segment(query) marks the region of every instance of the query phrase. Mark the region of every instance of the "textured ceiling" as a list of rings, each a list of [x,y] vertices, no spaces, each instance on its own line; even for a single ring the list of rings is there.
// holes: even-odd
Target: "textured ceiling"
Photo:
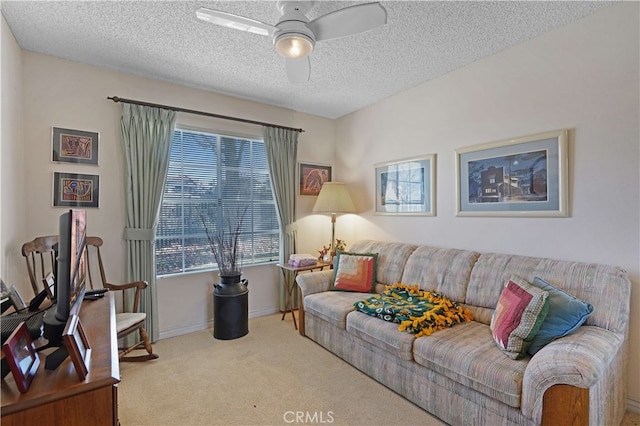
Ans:
[[[22,49],[95,65],[327,117],[337,118],[385,98],[581,18],[611,4],[604,1],[534,2],[381,1],[388,13],[387,25],[359,35],[319,42],[311,57],[311,75],[309,83],[294,85],[287,80],[283,60],[274,50],[270,38],[217,26],[196,19],[195,10],[203,6],[245,16],[274,25],[280,16],[274,1],[1,1],[0,6],[7,22]],[[306,16],[310,19],[347,6],[364,2],[318,1]],[[112,94],[127,97],[126,92]]]

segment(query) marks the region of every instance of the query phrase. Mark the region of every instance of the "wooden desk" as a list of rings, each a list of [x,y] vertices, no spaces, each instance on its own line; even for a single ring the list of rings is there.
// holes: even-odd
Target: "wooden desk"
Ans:
[[[3,426],[18,425],[118,425],[117,402],[117,384],[120,378],[115,321],[115,306],[112,294],[107,293],[104,298],[94,301],[83,301],[80,313],[80,319],[92,349],[88,375],[84,381],[79,380],[69,357],[54,371],[44,369],[45,353],[40,353],[41,364],[27,392],[23,395],[19,392],[11,374],[2,382],[1,393],[1,421]],[[51,349],[42,352],[50,353]]]
[[[322,270],[326,267],[332,266],[330,262],[318,261],[316,264],[302,267],[296,267],[286,264],[277,264],[283,273],[285,293],[285,308],[281,319],[284,320],[286,313],[291,312],[293,319],[295,329],[298,329],[294,312],[292,296],[293,290],[296,286],[296,278],[299,272],[316,270],[314,269]],[[293,272],[289,276],[286,271]]]

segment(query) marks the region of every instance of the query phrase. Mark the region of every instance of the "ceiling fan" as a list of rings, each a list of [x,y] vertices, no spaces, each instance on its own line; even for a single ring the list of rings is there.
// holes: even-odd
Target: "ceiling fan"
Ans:
[[[309,80],[310,72],[310,63],[309,56],[313,50],[316,42],[343,37],[367,31],[382,25],[386,24],[387,13],[385,9],[380,3],[376,2],[351,6],[323,15],[311,21],[304,15],[312,8],[314,1],[299,1],[279,0],[276,5],[282,14],[275,26],[237,15],[207,8],[200,8],[195,12],[198,19],[230,28],[262,35],[272,37],[276,51],[285,58],[285,67],[288,78],[292,83],[303,83]]]

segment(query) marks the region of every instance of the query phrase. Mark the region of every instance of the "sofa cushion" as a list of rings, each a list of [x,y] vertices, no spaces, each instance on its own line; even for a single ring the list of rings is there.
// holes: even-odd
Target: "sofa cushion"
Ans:
[[[348,313],[354,310],[354,303],[367,297],[368,293],[345,292],[331,291],[327,292],[312,294],[303,298],[305,314],[314,315],[340,328],[344,329],[346,325],[346,317]]]
[[[538,331],[548,312],[547,292],[540,289],[517,277],[511,277],[505,286],[498,300],[495,312],[492,317],[490,326],[493,338],[503,352],[514,360],[524,356],[534,337]]]
[[[378,318],[372,317],[360,312],[355,311],[348,314],[346,320],[346,328],[348,332],[352,333],[359,338],[404,360],[410,360],[413,358],[412,349],[415,336],[407,333],[399,333],[397,324],[384,321]]]
[[[519,407],[521,398],[523,378],[529,358],[515,360],[502,355],[501,351],[492,340],[489,326],[472,321],[452,328],[439,331],[431,335],[415,339],[413,350],[414,360],[419,364],[435,371],[457,382],[513,407]]]
[[[331,290],[362,292],[374,292],[376,280],[376,269],[377,253],[364,253],[338,252],[334,264],[334,275]]]
[[[420,246],[408,257],[403,273],[401,282],[409,285],[418,284],[422,289],[434,290],[453,300],[463,302],[466,294],[468,281],[474,264],[477,260],[479,253],[471,251],[455,249],[436,248],[427,246]]]
[[[593,312],[587,319],[584,325],[593,325],[605,328],[616,333],[625,333],[628,328],[630,304],[629,305],[630,291],[628,273],[621,268],[607,265],[504,254],[482,253],[472,271],[464,303],[468,305],[494,309],[504,283],[510,276],[515,275],[532,282],[536,276],[542,277],[556,287],[594,306]],[[474,312],[476,320],[484,321]]]
[[[385,242],[369,240],[364,240],[354,243],[350,248],[350,252],[365,253],[378,253],[376,279],[381,284],[390,285],[397,282],[401,282],[402,275],[404,270],[405,264],[411,253],[415,250],[417,246],[405,243]],[[379,289],[384,289],[380,285]]]
[[[557,288],[551,284],[536,276],[531,284],[549,293],[548,300],[549,308],[548,313],[538,332],[535,336],[527,352],[532,356],[547,344],[556,339],[572,333],[585,322],[588,317],[593,311],[593,306]]]

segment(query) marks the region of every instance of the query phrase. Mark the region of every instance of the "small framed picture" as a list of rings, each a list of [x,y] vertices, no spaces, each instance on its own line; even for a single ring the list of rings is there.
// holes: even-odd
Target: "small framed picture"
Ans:
[[[457,216],[568,217],[568,129],[563,129],[502,141],[468,147],[456,150],[457,206]]]
[[[55,286],[55,278],[52,272],[48,272],[46,276],[42,281],[43,281],[44,288],[46,292],[48,300],[53,300],[54,296]]]
[[[52,136],[52,161],[56,162],[77,163],[94,165],[98,165],[99,134],[95,132],[77,130],[53,127]]]
[[[27,308],[27,307],[22,297],[15,286],[13,284],[8,291],[8,296],[16,312],[20,312]]]
[[[79,380],[83,381],[86,377],[89,371],[89,365],[91,349],[78,315],[70,316],[63,332],[63,340],[78,376]]]
[[[85,208],[92,207],[99,208],[99,190],[100,188],[99,175],[54,172],[53,191],[53,207],[74,207]]]
[[[299,166],[299,195],[308,196],[316,196],[319,194],[323,184],[332,181],[332,167],[327,165],[308,164],[300,163]]]
[[[25,322],[21,322],[20,324],[7,339],[2,347],[4,353],[19,391],[22,393],[26,393],[37,371],[40,364],[40,360],[30,336]]]
[[[375,172],[376,192],[375,196],[376,204],[375,214],[379,215],[436,216],[436,187],[435,183],[436,175],[436,154],[430,154],[417,157],[375,164]]]

